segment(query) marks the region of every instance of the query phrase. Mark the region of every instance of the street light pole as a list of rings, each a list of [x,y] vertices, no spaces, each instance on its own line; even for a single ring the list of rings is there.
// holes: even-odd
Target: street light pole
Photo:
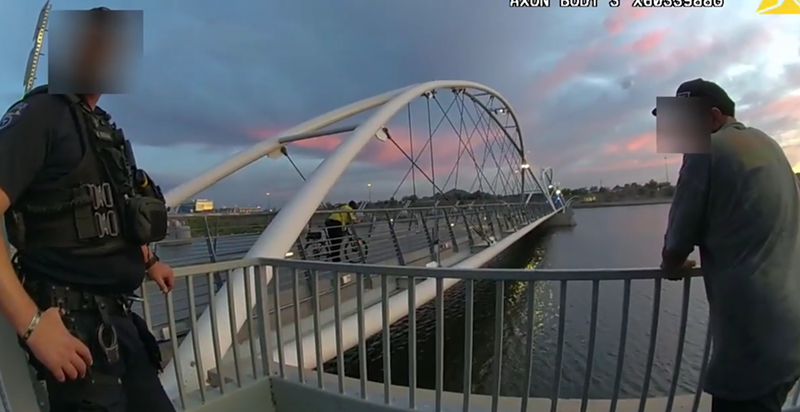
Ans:
[[[368,203],[372,204],[371,203],[371,183],[367,183],[368,193]]]
[[[265,194],[266,198],[266,207],[267,211],[269,211],[271,210],[269,204],[269,200],[270,192],[266,192]]]

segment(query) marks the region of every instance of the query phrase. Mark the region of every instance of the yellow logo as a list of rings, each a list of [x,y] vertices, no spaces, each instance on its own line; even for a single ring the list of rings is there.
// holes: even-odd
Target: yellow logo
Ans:
[[[757,14],[774,15],[793,15],[795,14],[800,15],[800,0],[762,0],[757,10]]]

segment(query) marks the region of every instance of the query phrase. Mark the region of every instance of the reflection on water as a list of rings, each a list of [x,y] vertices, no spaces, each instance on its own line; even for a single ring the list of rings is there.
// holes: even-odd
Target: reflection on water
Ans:
[[[496,316],[495,311],[496,290],[500,286],[503,291],[502,320],[501,395],[516,396],[551,397],[554,391],[561,286],[566,282],[503,282],[481,281],[475,283],[473,324],[472,393],[489,394],[494,384],[493,372]],[[654,266],[661,239],[666,208],[658,206],[643,206],[632,208],[587,209],[575,211],[579,226],[572,230],[554,232],[527,239],[493,265],[503,267],[641,267]],[[591,315],[592,282],[568,282],[564,324],[564,349],[559,398],[581,398],[584,387]],[[588,393],[591,398],[610,398],[613,394],[619,347],[624,283],[620,281],[600,282],[594,358]],[[654,281],[634,281],[631,288],[631,307],[620,392],[622,398],[638,398],[643,388],[650,338]],[[675,361],[683,291],[682,283],[665,282],[662,286],[661,306],[649,396],[665,395],[669,392]],[[446,292],[444,314],[444,390],[458,392],[463,390],[465,322],[465,287],[463,282]],[[706,315],[705,297],[701,282],[695,281],[690,291],[689,320],[678,385],[678,393],[694,392],[705,339]],[[433,390],[435,383],[435,306],[432,301],[417,311],[417,386]],[[391,378],[394,385],[408,385],[408,319],[403,319],[391,327]],[[368,340],[366,357],[368,380],[383,381],[382,338],[378,335]],[[525,364],[528,323],[527,304],[531,286],[534,305],[534,327],[531,387],[525,389]],[[651,230],[630,232],[633,239],[602,229],[623,227],[627,218],[650,225]],[[358,349],[345,352],[345,371],[348,376],[358,377]],[[336,360],[325,364],[326,371],[336,373]],[[609,224],[615,220],[621,225]]]

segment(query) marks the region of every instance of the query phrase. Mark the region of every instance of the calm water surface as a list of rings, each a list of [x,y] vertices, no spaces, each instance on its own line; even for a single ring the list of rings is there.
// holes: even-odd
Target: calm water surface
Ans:
[[[495,265],[504,267],[577,268],[653,267],[658,264],[669,205],[649,205],[645,206],[582,209],[576,210],[577,227],[540,234],[519,245]],[[522,282],[506,282],[502,342],[503,349],[501,395],[517,396],[550,397],[554,391],[560,282],[539,282],[534,285],[535,321],[533,380],[530,388],[523,388],[527,314],[527,285]],[[584,386],[591,311],[592,282],[570,282],[567,290],[565,328],[565,345],[559,398],[581,398]],[[590,398],[608,398],[612,397],[619,347],[623,292],[623,281],[607,281],[600,284],[597,336],[589,392]],[[654,281],[633,281],[630,314],[620,396],[624,398],[638,398],[642,392],[650,338]],[[676,359],[683,285],[677,282],[663,282],[662,294],[653,371],[648,396],[666,395],[669,391]],[[475,288],[474,330],[471,392],[491,394],[495,315],[494,298],[496,285],[492,282],[478,282]],[[445,391],[463,391],[464,351],[464,288],[459,284],[446,293],[445,324],[444,377]],[[704,342],[707,316],[704,288],[697,278],[691,288],[687,337],[681,362],[678,393],[690,393],[696,389]],[[435,330],[434,307],[432,302],[417,311],[417,387],[433,389],[435,373]],[[391,370],[392,384],[408,385],[408,325],[405,318],[391,328]],[[382,337],[375,336],[367,342],[368,379],[379,382],[383,380]],[[348,376],[358,377],[358,349],[345,352],[345,368]],[[336,360],[326,363],[326,371],[336,372]]]

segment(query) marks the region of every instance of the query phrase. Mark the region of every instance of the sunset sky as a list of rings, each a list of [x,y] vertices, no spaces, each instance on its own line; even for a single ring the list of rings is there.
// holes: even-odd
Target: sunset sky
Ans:
[[[798,172],[800,161],[800,16],[760,16],[755,13],[759,0],[728,1],[723,9],[632,9],[626,4],[619,8],[575,9],[547,9],[510,9],[503,0],[314,0],[283,2],[244,0],[106,0],[101,4],[115,9],[144,10],[144,57],[127,95],[104,97],[101,102],[134,143],[139,162],[168,187],[185,181],[255,142],[337,107],[403,86],[435,79],[461,79],[479,82],[498,90],[516,109],[533,167],[552,167],[560,184],[571,187],[665,179],[665,155],[655,153],[655,121],[650,112],[657,96],[673,94],[680,82],[700,77],[719,82],[737,102],[739,120],[768,133],[780,142]],[[6,3],[0,21],[6,36],[0,47],[0,105],[9,106],[21,94],[23,69],[32,44],[31,37],[41,3],[32,0]],[[289,164],[265,161],[257,163],[201,195],[229,203],[261,204],[265,192],[276,193],[275,201],[283,202],[300,183]],[[374,197],[388,196],[408,166],[396,152],[360,156],[348,178],[355,183],[341,187],[338,196],[363,197],[363,176],[372,176]],[[310,172],[339,140],[313,140],[296,149],[299,166]],[[54,0],[54,9],[84,9],[100,5],[94,0]],[[666,160],[673,183],[681,157],[669,154]],[[387,169],[395,174],[390,189],[382,189]],[[46,70],[40,70],[38,83],[46,82]]]

